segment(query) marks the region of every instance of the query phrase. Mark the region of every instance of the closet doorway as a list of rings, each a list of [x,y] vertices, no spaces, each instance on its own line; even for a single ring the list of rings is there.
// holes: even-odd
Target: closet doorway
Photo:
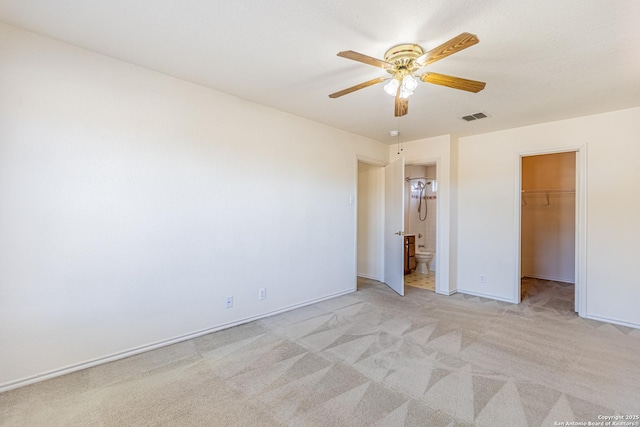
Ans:
[[[576,266],[576,184],[577,180],[576,151],[526,156],[521,156],[520,262],[520,303],[565,312],[577,311]]]

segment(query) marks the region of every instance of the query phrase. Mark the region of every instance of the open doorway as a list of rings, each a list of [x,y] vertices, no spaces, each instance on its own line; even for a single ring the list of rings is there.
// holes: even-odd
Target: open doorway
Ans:
[[[521,157],[521,198],[520,239],[521,272],[520,295],[522,304],[547,308],[565,312],[577,311],[576,272],[576,152],[567,152],[525,156]]]
[[[401,157],[383,166],[374,161],[358,157],[356,162],[357,180],[357,237],[356,260],[358,283],[362,280],[372,280],[384,283],[400,295],[404,295],[405,282],[404,278],[405,202],[410,199],[405,196],[406,181],[404,157]],[[447,164],[442,162],[438,156],[416,160],[412,165],[431,166],[434,177],[431,181],[432,205],[428,206],[430,218],[433,222],[433,246],[425,244],[425,249],[432,249],[433,256],[428,265],[430,275],[433,279],[436,293],[450,295],[456,291],[450,288],[449,276],[449,184]]]
[[[403,228],[404,166],[404,159],[401,158],[384,166],[380,166],[358,158],[357,167],[358,174],[357,195],[358,204],[356,217],[357,227],[357,238],[356,259],[357,273],[356,288],[365,281],[375,280],[383,283],[400,295],[404,296],[403,263],[403,240],[404,232]]]
[[[404,208],[404,285],[436,292],[436,280],[437,204],[437,196],[438,186],[436,164],[405,165]]]
[[[383,239],[384,229],[384,167],[371,161],[357,160],[357,179],[356,240],[357,244],[356,251],[356,271],[357,275],[356,288],[357,290],[361,283],[383,282],[384,278],[384,243]]]

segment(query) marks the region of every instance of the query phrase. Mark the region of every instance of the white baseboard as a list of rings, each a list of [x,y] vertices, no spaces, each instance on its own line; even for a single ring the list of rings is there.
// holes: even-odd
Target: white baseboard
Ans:
[[[480,297],[495,300],[509,303],[513,303],[515,304],[518,303],[511,299],[501,297],[493,295],[480,293],[466,290],[462,289],[458,289],[457,292],[459,293]]]
[[[39,382],[78,371],[121,359],[181,342],[214,332],[225,329],[285,312],[344,295],[355,292],[355,289],[351,289],[290,306],[273,311],[208,328],[179,336],[108,355],[60,368],[34,375],[21,379],[2,384],[0,384],[0,393]]]
[[[632,328],[636,329],[640,329],[640,324],[633,323],[605,317],[591,315],[587,314],[582,318],[593,320],[609,323]],[[471,295],[505,302],[509,303],[518,304],[515,301],[508,299],[491,295],[485,294],[464,290],[458,290],[459,293]]]
[[[521,279],[527,277],[531,278],[545,280],[560,282],[565,283],[575,284],[575,281],[571,281],[567,279],[560,278],[548,276],[531,274],[522,273]]]
[[[444,292],[436,288],[436,293],[441,295],[450,296],[458,292],[458,290],[456,289],[451,290],[447,291],[444,291]]]
[[[640,329],[640,324],[636,324],[632,323],[604,317],[589,315],[588,314],[583,317],[586,319],[594,320],[628,327],[636,329]]]
[[[362,274],[357,274],[357,277],[373,280],[382,282],[382,280],[381,278],[370,275]]]

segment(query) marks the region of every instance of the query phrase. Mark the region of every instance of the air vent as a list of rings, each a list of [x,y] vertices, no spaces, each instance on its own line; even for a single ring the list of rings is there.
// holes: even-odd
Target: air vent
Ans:
[[[470,114],[472,115],[463,116],[462,119],[466,121],[472,121],[482,119],[488,117],[487,113],[479,112],[478,113]]]

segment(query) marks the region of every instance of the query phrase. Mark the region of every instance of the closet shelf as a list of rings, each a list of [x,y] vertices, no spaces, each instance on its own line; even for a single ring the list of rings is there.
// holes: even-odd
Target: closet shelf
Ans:
[[[536,195],[541,194],[546,195],[547,206],[550,206],[550,201],[549,194],[575,194],[575,189],[541,189],[539,190],[522,190],[522,205],[527,207],[526,195]]]

